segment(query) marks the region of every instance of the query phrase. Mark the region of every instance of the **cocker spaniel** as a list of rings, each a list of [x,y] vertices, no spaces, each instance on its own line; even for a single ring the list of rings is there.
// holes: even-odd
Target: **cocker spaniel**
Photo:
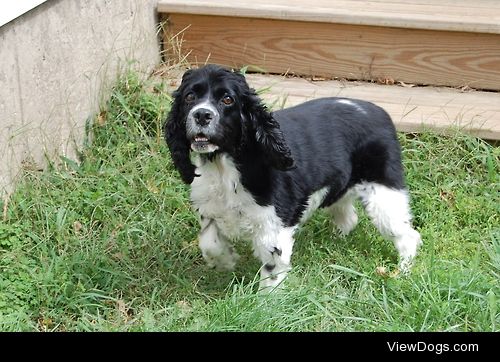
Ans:
[[[260,287],[264,289],[274,288],[281,283],[290,269],[294,235],[300,225],[307,220],[315,209],[325,208],[331,213],[333,221],[343,235],[347,235],[357,224],[358,219],[353,202],[359,198],[371,220],[382,234],[393,241],[400,257],[400,270],[408,271],[421,243],[420,234],[412,227],[408,193],[405,186],[400,147],[391,118],[382,108],[366,101],[343,98],[326,98],[309,101],[293,107],[273,112],[268,111],[253,89],[249,87],[243,75],[215,65],[208,65],[201,68],[189,70],[183,75],[181,86],[173,93],[174,100],[164,128],[166,140],[174,163],[184,182],[191,185],[191,199],[193,207],[200,215],[199,245],[203,256],[209,266],[229,270],[233,269],[239,257],[229,242],[235,239],[246,239],[252,242],[254,254],[262,263]]]

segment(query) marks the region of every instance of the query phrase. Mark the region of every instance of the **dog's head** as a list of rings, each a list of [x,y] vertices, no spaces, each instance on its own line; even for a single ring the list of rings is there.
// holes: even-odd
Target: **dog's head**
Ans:
[[[250,89],[243,75],[214,65],[208,65],[201,68],[187,71],[183,76],[181,85],[173,94],[174,99],[170,113],[165,124],[165,136],[175,165],[181,174],[183,181],[189,184],[193,181],[195,169],[190,160],[190,152],[205,154],[228,153],[234,156],[243,151],[246,146],[258,150],[269,165],[281,170],[287,170],[294,166],[289,149],[286,145],[278,123],[273,119],[272,115],[261,102],[254,90]]]

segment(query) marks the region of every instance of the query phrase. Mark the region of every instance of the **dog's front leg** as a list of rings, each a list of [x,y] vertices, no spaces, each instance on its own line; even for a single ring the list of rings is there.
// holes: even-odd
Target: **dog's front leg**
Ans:
[[[283,228],[277,233],[270,233],[257,238],[253,240],[254,251],[254,255],[263,263],[260,272],[260,279],[259,290],[266,292],[271,291],[280,285],[283,281],[291,268],[291,258],[294,241],[293,234],[296,228]]]
[[[199,246],[203,256],[209,267],[215,268],[218,270],[234,270],[236,263],[239,258],[239,256],[227,240],[224,235],[221,234],[216,224],[215,220],[202,217],[200,222],[201,226],[201,230],[199,236]]]

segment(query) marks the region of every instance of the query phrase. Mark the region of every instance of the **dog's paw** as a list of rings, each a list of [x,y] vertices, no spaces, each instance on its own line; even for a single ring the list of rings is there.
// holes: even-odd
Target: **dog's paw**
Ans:
[[[358,216],[354,208],[352,207],[348,207],[341,209],[332,209],[333,221],[337,228],[341,237],[345,237],[357,226],[358,222]]]
[[[203,253],[203,256],[208,266],[217,270],[218,271],[232,271],[235,269],[237,262],[240,258],[240,257],[232,247],[228,247],[227,249],[218,254],[213,254],[209,252]]]
[[[357,226],[358,222],[358,217],[356,213],[352,213],[348,215],[344,215],[344,217],[335,219],[334,222],[338,230],[341,237],[345,237],[350,234],[351,231]]]

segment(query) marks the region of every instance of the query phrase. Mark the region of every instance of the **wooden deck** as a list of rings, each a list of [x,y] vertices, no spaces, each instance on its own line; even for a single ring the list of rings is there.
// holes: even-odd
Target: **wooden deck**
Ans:
[[[390,115],[399,131],[410,132],[420,132],[426,130],[431,130],[446,133],[454,132],[460,130],[485,139],[500,140],[500,93],[470,91],[465,93],[455,89],[436,87],[406,87],[394,85],[383,85],[360,82],[320,81],[309,81],[305,79],[253,74],[248,74],[246,78],[252,87],[258,90],[262,90],[261,96],[266,102],[275,109],[292,106],[314,98],[337,96],[361,99],[370,101],[384,108]]]
[[[369,1],[355,0],[248,0],[159,0],[158,10],[168,22],[167,41],[175,36],[192,65],[211,62],[238,68],[247,65],[254,65],[268,72],[277,74],[290,73],[311,76],[365,80],[381,78],[426,85],[465,86],[481,89],[500,90],[500,1],[494,0],[373,0]]]
[[[259,95],[270,108],[274,110],[295,105],[313,99],[336,96],[360,99],[370,101],[384,108],[390,115],[399,131],[417,133],[428,130],[452,134],[457,131],[465,132],[484,139],[493,140],[500,140],[500,93],[492,92],[469,91],[463,92],[456,89],[440,87],[413,87],[397,85],[384,85],[354,81],[312,81],[302,78],[257,74],[247,74],[246,78],[250,86],[258,91]],[[158,69],[157,74],[169,79],[168,86],[170,91],[175,90],[180,84],[184,70],[179,67]]]
[[[500,2],[496,0],[374,0],[367,1],[359,0],[226,0],[160,0],[158,4],[158,12],[163,13],[175,13],[197,15],[207,15],[254,18],[296,21],[316,22],[421,29],[487,33],[500,34]]]

